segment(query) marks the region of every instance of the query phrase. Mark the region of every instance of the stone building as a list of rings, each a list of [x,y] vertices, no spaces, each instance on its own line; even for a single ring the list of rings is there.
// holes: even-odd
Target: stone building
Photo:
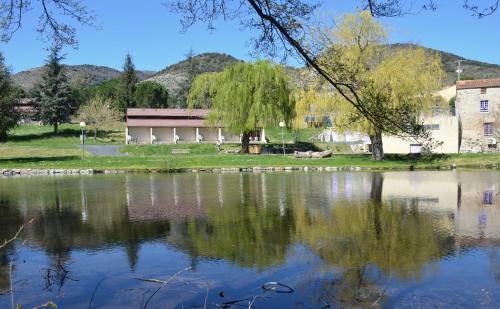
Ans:
[[[497,145],[497,141],[500,131],[500,78],[495,79],[473,80],[461,81],[457,82],[456,108],[456,112],[460,120],[460,133],[461,137],[460,152],[475,152],[498,151]]]

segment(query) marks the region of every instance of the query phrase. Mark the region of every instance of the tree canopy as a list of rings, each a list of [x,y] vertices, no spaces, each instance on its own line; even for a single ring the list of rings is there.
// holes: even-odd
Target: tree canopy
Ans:
[[[94,133],[94,141],[97,139],[98,130],[102,130],[106,126],[112,125],[115,122],[120,120],[122,116],[119,112],[113,105],[112,99],[103,96],[97,95],[89,100],[79,108],[78,113],[78,120],[85,122]]]
[[[156,82],[150,81],[146,81],[138,84],[135,89],[133,97],[135,106],[139,107],[152,108],[165,108],[169,106],[169,94],[166,88],[160,84]]]
[[[212,103],[210,112],[208,116],[208,122],[214,126],[221,125],[236,134],[242,133],[242,150],[247,153],[250,134],[256,130],[258,126],[276,126],[280,120],[290,125],[294,112],[294,102],[291,98],[286,75],[282,67],[272,64],[267,61],[258,61],[254,63],[237,63],[230,66],[220,73],[211,73],[196,78],[190,93],[188,103],[190,108],[197,106],[197,98],[206,98],[208,92]]]
[[[319,90],[327,93],[315,95],[322,96],[322,100],[318,100],[318,111],[333,115],[334,123],[338,128],[345,130],[358,130],[370,136],[373,148],[373,158],[380,161],[383,157],[382,133],[423,140],[427,139],[428,135],[421,123],[422,113],[430,110],[437,103],[433,93],[439,89],[444,76],[439,55],[427,53],[421,48],[411,48],[392,50],[384,45],[386,36],[384,28],[366,11],[357,14],[348,14],[341,18],[335,28],[318,30],[316,34],[318,44],[322,46],[324,51],[316,61],[323,71],[335,80],[342,81],[341,89],[350,89],[349,100],[345,100],[346,93],[342,94],[321,78],[317,82],[324,87]],[[314,103],[304,93],[299,103],[301,114],[305,111],[303,106]]]
[[[20,115],[15,106],[15,94],[12,86],[10,77],[10,73],[8,69],[5,65],[4,58],[2,53],[0,53],[0,142],[5,141],[7,137],[7,133],[16,126],[20,118]]]

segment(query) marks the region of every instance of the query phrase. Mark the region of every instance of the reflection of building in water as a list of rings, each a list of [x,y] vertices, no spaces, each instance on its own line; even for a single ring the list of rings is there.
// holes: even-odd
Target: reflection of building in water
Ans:
[[[411,204],[415,203],[419,206],[439,207],[441,209],[453,210],[457,208],[458,200],[458,189],[457,174],[453,172],[426,172],[396,172],[384,173],[384,179],[382,197],[385,200],[399,200]]]
[[[149,220],[160,220],[186,218],[199,218],[206,216],[204,206],[205,200],[201,198],[211,189],[201,183],[200,176],[196,174],[195,179],[190,178],[188,183],[184,174],[174,174],[169,177],[153,175],[143,176],[131,176],[127,175],[126,179],[127,193],[128,196],[127,201],[128,215],[130,220],[138,221]]]
[[[427,207],[431,210],[444,210],[452,212],[454,220],[454,229],[457,236],[476,238],[484,237],[493,238],[500,238],[500,172],[458,172],[454,171],[444,172],[427,171],[425,172],[396,172],[384,173],[384,181],[382,194],[384,201],[395,200],[402,200],[410,204],[416,203],[419,207]]]
[[[500,238],[500,193],[499,189],[500,181],[500,173],[496,172],[484,173],[486,172],[470,172],[459,174],[459,180],[462,184],[461,186],[462,196],[461,198],[462,202],[456,217],[456,225],[457,233],[463,236],[474,237]]]

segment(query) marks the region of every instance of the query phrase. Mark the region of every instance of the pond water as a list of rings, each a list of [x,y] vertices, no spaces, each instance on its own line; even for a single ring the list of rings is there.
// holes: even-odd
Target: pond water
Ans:
[[[258,308],[398,307],[402,308],[453,307],[500,307],[500,171],[423,171],[419,172],[350,173],[332,172],[117,175],[15,178],[0,179],[0,240],[11,238],[23,222],[34,219],[21,234],[20,239],[0,249],[0,308],[11,308],[10,286],[12,277],[14,301],[27,309],[51,301],[63,308],[248,308],[250,300]],[[293,293],[280,293],[273,284],[266,290],[261,287],[268,282],[278,282],[293,289]]]

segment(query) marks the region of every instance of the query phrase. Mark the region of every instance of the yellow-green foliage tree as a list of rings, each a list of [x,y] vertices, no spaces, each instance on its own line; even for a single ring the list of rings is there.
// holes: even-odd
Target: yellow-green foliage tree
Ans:
[[[308,89],[294,90],[295,108],[295,118],[293,122],[294,127],[298,129],[303,127],[316,126],[322,125],[325,117],[334,118],[336,108],[333,104],[333,94],[318,88],[312,88]]]
[[[206,102],[208,96],[211,102],[211,110],[208,116],[208,122],[214,126],[222,125],[235,134],[242,134],[242,152],[247,154],[250,134],[255,131],[258,126],[269,127],[276,126],[279,121],[285,121],[288,125],[292,121],[294,113],[294,102],[291,97],[286,74],[281,66],[272,64],[267,61],[258,61],[254,63],[237,63],[226,68],[223,72],[204,74],[196,78],[188,96],[188,107],[193,108],[199,106],[200,102]]]
[[[374,160],[380,160],[384,158],[382,139],[382,133],[393,134],[416,139],[427,139],[428,135],[421,123],[421,115],[437,103],[433,93],[440,88],[444,74],[439,55],[426,52],[420,48],[393,49],[385,45],[386,34],[381,24],[374,20],[368,11],[364,11],[357,14],[348,14],[342,17],[335,29],[318,32],[317,37],[324,50],[318,62],[322,69],[340,84],[350,101],[333,90],[329,98],[336,116],[334,122],[339,129],[356,129],[369,135],[372,143]]]
[[[94,133],[94,143],[97,137],[98,131],[103,129],[104,127],[109,126],[120,120],[122,117],[121,113],[115,108],[113,102],[111,98],[107,98],[103,96],[97,95],[81,106],[78,112],[77,120],[85,122]]]

